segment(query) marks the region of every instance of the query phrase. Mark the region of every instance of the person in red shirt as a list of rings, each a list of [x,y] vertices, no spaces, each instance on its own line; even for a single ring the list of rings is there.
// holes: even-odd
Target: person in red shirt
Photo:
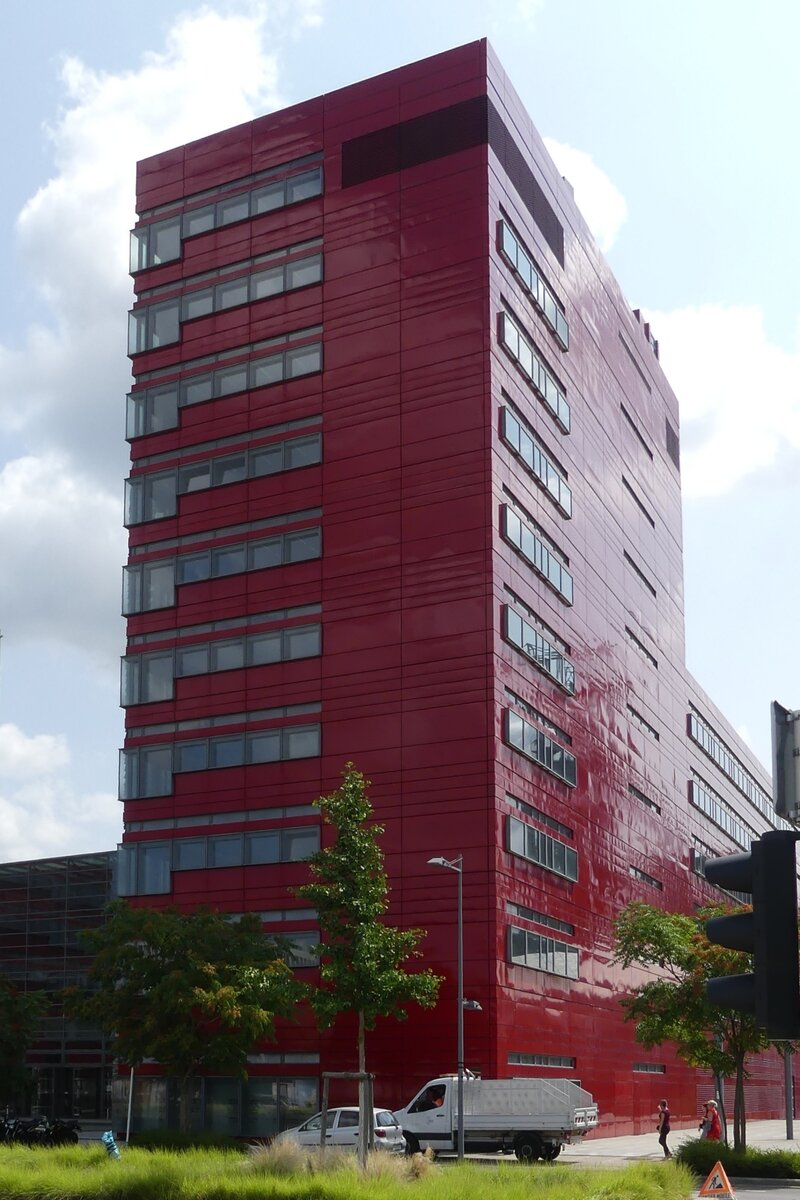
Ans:
[[[716,1101],[711,1100],[705,1103],[705,1118],[708,1122],[708,1127],[705,1136],[707,1140],[721,1140],[721,1122]]]

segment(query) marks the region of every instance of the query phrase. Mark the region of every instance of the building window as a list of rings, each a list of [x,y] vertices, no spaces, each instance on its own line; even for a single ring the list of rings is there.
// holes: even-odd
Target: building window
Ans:
[[[568,434],[570,427],[570,410],[564,391],[544,362],[523,327],[506,309],[499,314],[499,341],[556,420],[564,432]]]
[[[508,851],[516,855],[572,881],[578,881],[578,857],[575,850],[547,834],[511,816],[507,816]],[[517,915],[527,915],[518,907]]]
[[[662,1074],[666,1074],[666,1066],[662,1064],[643,1062],[635,1062],[632,1067],[632,1070],[637,1073]]]
[[[177,839],[173,841],[126,843],[118,848],[124,867],[119,876],[119,895],[165,894],[171,892],[171,872],[259,864],[273,864],[306,860],[319,849],[319,828],[310,826],[296,829],[283,829],[269,832],[269,854],[264,854],[263,835],[259,832],[230,834],[196,838]],[[286,935],[287,943],[297,941],[308,957],[308,946],[319,942],[319,934],[291,933]]]
[[[663,890],[663,886],[662,882],[641,869],[630,864],[629,871],[630,877],[644,883],[657,890]]]
[[[658,669],[658,660],[630,627],[626,625],[624,629],[625,634],[631,642],[637,649],[650,663],[656,669]]]
[[[776,817],[773,806],[767,794],[734,756],[719,736],[696,711],[692,710],[688,715],[687,731],[689,736],[733,783],[741,793],[773,823],[779,828],[788,830],[792,828],[788,823]]]
[[[575,669],[573,664],[559,651],[529,622],[508,605],[503,605],[503,631],[507,641],[521,651],[532,662],[570,695],[575,694]]]
[[[519,1052],[509,1052],[507,1058],[508,1065],[518,1065],[532,1067],[542,1067],[556,1069],[567,1069],[574,1070],[576,1066],[576,1058],[560,1055],[548,1055]]]
[[[126,437],[132,439],[178,427],[180,408],[283,382],[318,372],[322,370],[322,343],[317,339],[300,346],[274,350],[232,366],[224,366],[128,394]],[[285,342],[310,335],[306,329],[278,340]]]
[[[272,266],[249,275],[222,282],[210,287],[189,291],[161,303],[148,304],[129,311],[129,329],[128,354],[134,355],[179,341],[183,322],[278,295],[321,282],[323,266],[322,253],[317,253],[282,265]]]
[[[707,862],[720,856],[721,852],[716,851],[705,845],[695,838],[695,845],[691,850],[690,864],[693,873],[705,879],[704,869]],[[728,889],[719,889],[724,891],[726,895],[734,899],[741,904],[749,906],[753,903],[751,894]]]
[[[285,178],[263,183],[249,191],[225,197],[215,203],[193,208],[163,220],[140,226],[131,231],[130,254],[130,271],[133,273],[179,259],[182,254],[182,240],[227,225],[298,203],[322,194],[323,188],[323,167],[319,166]],[[287,163],[276,171],[285,170]]]
[[[565,516],[572,517],[572,493],[564,478],[525,422],[507,406],[500,409],[501,419],[501,436],[539,484],[550,496]]]
[[[564,351],[569,348],[569,328],[566,318],[551,289],[545,282],[530,253],[507,221],[501,219],[498,223],[497,229],[499,249],[514,271],[526,291],[531,297]]]
[[[578,948],[512,925],[508,929],[508,951],[509,961],[514,965],[542,971],[574,980],[579,979],[579,955]]]
[[[321,557],[321,531],[318,526],[236,544],[143,564],[129,565],[123,568],[123,615],[170,607],[176,604],[176,586],[310,560]]]
[[[307,625],[275,630],[207,643],[194,644],[169,650],[129,656],[122,658],[121,707],[173,699],[174,679],[178,678],[317,656],[321,653],[321,625]]]
[[[317,724],[305,726],[292,726],[182,741],[171,744],[123,749],[120,753],[120,800],[128,800],[169,795],[173,790],[173,774],[313,757],[320,755],[321,727]]]
[[[556,555],[532,529],[507,505],[501,505],[501,531],[505,539],[514,547],[541,578],[546,582],[569,604],[573,604],[573,577]]]
[[[626,707],[629,717],[647,734],[656,741],[660,741],[660,733],[647,720],[639,711],[629,704]]]
[[[177,515],[177,496],[262,476],[280,473],[320,463],[322,456],[322,435],[314,433],[249,449],[207,460],[195,461],[170,471],[141,474],[126,480],[125,497],[125,522],[127,526]]]
[[[729,810],[722,799],[703,781],[695,775],[689,782],[689,801],[701,811],[715,824],[743,848],[749,851],[752,840],[757,840],[757,835],[741,823]]]
[[[661,807],[643,792],[635,786],[629,783],[628,788],[629,793],[639,800],[639,802],[659,815],[661,814]]]
[[[568,935],[574,936],[575,932],[574,925],[522,905],[507,901],[506,910],[510,914]]]
[[[560,779],[570,787],[576,787],[576,760],[573,755],[542,732],[531,725],[511,709],[507,709],[505,728],[507,743],[512,747]]]

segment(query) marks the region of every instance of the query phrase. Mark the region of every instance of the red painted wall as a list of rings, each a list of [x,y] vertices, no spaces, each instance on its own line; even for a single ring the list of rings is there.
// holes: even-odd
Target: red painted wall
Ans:
[[[425,928],[424,961],[446,977],[437,1009],[378,1025],[367,1050],[380,1103],[397,1107],[428,1077],[455,1068],[455,877],[426,863],[430,856],[464,854],[465,992],[482,1010],[466,1014],[466,1061],[486,1075],[545,1074],[578,1078],[598,1098],[605,1132],[647,1131],[660,1096],[690,1125],[710,1079],[678,1063],[670,1046],[644,1052],[620,1017],[618,997],[640,977],[612,965],[612,920],[634,898],[686,911],[713,892],[690,868],[694,837],[719,854],[739,848],[687,799],[692,769],[757,833],[768,823],[686,735],[688,707],[694,705],[765,790],[766,775],[686,672],[684,658],[680,474],[667,449],[667,425],[679,430],[678,406],[654,353],[491,49],[480,41],[140,162],[137,201],[141,223],[162,219],[189,197],[322,151],[325,195],[185,240],[182,259],[136,274],[137,294],[275,250],[321,237],[324,283],[183,323],[181,342],[134,356],[135,391],[154,385],[150,373],[321,324],[325,359],[322,373],[181,409],[179,427],[132,440],[133,474],[222,453],[288,421],[323,433],[322,464],[181,496],[177,516],[131,527],[132,563],[249,536],[236,526],[321,509],[322,559],[178,586],[176,606],[129,617],[129,636],[163,635],[130,650],[170,646],[170,630],[321,603],[322,657],[179,679],[174,699],[128,708],[128,747],[171,739],[155,727],[282,706],[319,703],[322,757],[177,775],[171,796],[127,801],[125,843],[174,835],[129,823],[306,804],[335,783],[350,758],[370,777],[392,888],[391,920]],[[231,912],[291,908],[290,888],[306,877],[302,863],[172,872],[174,893],[141,902],[211,903]],[[578,683],[571,697],[503,638],[502,614],[509,588],[569,648]],[[565,392],[573,417],[567,435],[498,342],[498,314],[508,305]],[[500,509],[516,500],[574,577],[574,604],[568,605],[501,537]],[[499,412],[511,403],[553,458],[573,493],[573,516],[566,518],[502,440]],[[510,222],[562,307],[571,332],[565,352],[498,248],[499,219]],[[504,743],[504,709],[526,715],[520,701],[536,711],[526,719],[576,755],[578,786],[571,788]],[[568,979],[508,962],[509,924],[579,947],[579,979]],[[507,819],[511,813],[578,852],[578,879],[572,882],[507,851]],[[307,1022],[282,1031],[280,1048],[321,1050],[321,1070],[354,1068],[354,1031],[345,1022],[319,1039]],[[424,117],[486,96],[505,131],[453,149],[460,116],[446,135]],[[361,158],[362,182],[342,182],[342,144],[391,127],[400,131],[379,145],[412,165],[380,171],[378,143]],[[778,1073],[770,1061],[754,1064],[760,1115],[779,1113]],[[575,1061],[559,1068],[509,1062],[509,1055],[547,1055]],[[508,914],[508,902],[545,915],[562,928]],[[254,828],[252,824],[202,824],[193,833]],[[564,230],[564,265],[553,248],[553,220]],[[279,825],[316,825],[316,817],[287,815]],[[520,814],[509,794],[551,820]],[[632,1069],[643,1062],[666,1068],[654,1074]],[[540,189],[531,201],[525,170]]]

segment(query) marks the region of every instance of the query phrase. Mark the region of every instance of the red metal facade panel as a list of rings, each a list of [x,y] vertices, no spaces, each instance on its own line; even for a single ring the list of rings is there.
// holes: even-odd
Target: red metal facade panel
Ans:
[[[151,427],[131,438],[132,480],[217,462],[221,484],[183,489],[171,516],[152,511],[130,526],[131,568],[177,561],[173,602],[129,611],[129,655],[210,645],[208,662],[250,631],[322,626],[321,654],[181,675],[168,698],[139,697],[127,707],[127,750],[211,738],[223,764],[221,738],[320,723],[320,755],[174,772],[167,792],[127,798],[125,845],[266,829],[319,828],[306,808],[352,758],[371,780],[392,887],[392,921],[426,928],[425,960],[447,977],[436,1010],[378,1024],[368,1049],[382,1104],[400,1105],[426,1077],[455,1068],[455,886],[448,874],[427,866],[429,856],[464,854],[465,994],[482,1006],[466,1018],[467,1064],[486,1075],[547,1074],[578,1079],[596,1095],[607,1132],[649,1129],[658,1098],[666,1092],[673,1111],[694,1120],[698,1074],[678,1063],[670,1047],[644,1052],[620,1018],[619,997],[634,980],[612,964],[612,919],[635,897],[685,911],[713,893],[693,869],[694,854],[738,848],[689,797],[694,779],[755,834],[769,823],[686,731],[693,709],[766,792],[765,774],[684,669],[680,475],[667,450],[667,424],[679,428],[677,404],[641,325],[632,314],[513,90],[481,41],[139,163],[140,227],[236,194],[322,164],[324,193],[184,238],[180,257],[136,272],[137,310],[301,255],[311,242],[324,261],[323,281],[182,320],[178,340],[134,353],[135,396],[322,340],[321,371],[226,394],[216,375],[215,397],[180,407],[170,427]],[[291,910],[303,862],[174,869],[166,891],[131,889],[141,903],[210,903],[230,912]],[[225,480],[223,459],[322,432],[321,463]],[[320,1063],[297,1073],[353,1068],[348,1022],[318,1038],[307,1022],[281,1030],[281,1049],[320,1052]],[[262,569],[250,542],[321,527],[321,556]],[[577,760],[575,787],[511,746],[507,723],[523,720],[563,766],[565,750]],[[520,824],[574,854],[575,872],[536,864],[511,840]],[[537,302],[502,248],[502,223],[511,230],[552,299]],[[485,134],[461,149],[442,110],[473,113],[484,96]],[[569,433],[548,385],[534,387],[519,360],[533,352],[571,409]],[[387,171],[387,159],[357,157],[366,145],[392,145],[393,129],[410,165]],[[544,969],[511,961],[512,926],[541,950]],[[503,431],[514,420],[551,464],[529,462]],[[777,1113],[779,1101],[768,1062],[759,1089],[759,1112]],[[242,565],[193,576],[192,554],[223,564],[225,552]],[[557,655],[575,665],[574,695],[552,677]],[[342,187],[342,142],[350,143],[360,182]],[[527,622],[522,647],[506,635],[507,607]],[[505,312],[524,337],[516,357],[501,329]],[[521,554],[505,522],[525,524],[530,554]],[[533,661],[535,637],[545,637],[555,657]],[[569,326],[569,350],[556,335],[554,309]],[[563,484],[573,496],[570,517],[553,492]],[[437,153],[431,129],[453,142]],[[577,979],[564,965],[578,949]]]

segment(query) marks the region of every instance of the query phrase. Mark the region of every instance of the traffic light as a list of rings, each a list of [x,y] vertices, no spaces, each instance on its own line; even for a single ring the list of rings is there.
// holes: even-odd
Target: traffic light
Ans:
[[[704,868],[707,881],[728,890],[752,894],[752,912],[711,919],[706,926],[707,937],[713,944],[750,953],[753,959],[753,973],[709,979],[706,990],[708,999],[718,1006],[755,1014],[757,1023],[775,1040],[793,1039],[800,1036],[800,973],[798,967],[798,927],[795,843],[800,837],[795,831],[770,831],[752,843],[750,853],[733,855],[709,861]]]

